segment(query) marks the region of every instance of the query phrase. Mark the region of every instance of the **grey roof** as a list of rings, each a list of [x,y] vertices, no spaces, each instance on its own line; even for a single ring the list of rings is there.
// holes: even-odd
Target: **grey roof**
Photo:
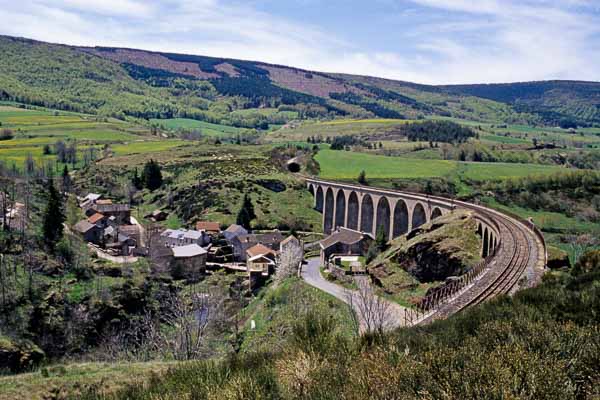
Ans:
[[[184,236],[184,232],[179,230],[174,230],[170,232],[168,236],[173,239],[179,239],[183,237]]]
[[[82,233],[86,233],[92,229],[97,227],[95,226],[97,225],[92,224],[86,220],[82,220],[75,224],[73,228],[78,232]]]
[[[190,244],[192,245],[181,246],[172,248],[173,253],[174,257],[179,258],[184,258],[193,257],[205,254],[208,252],[197,244]]]
[[[189,230],[184,233],[184,237],[189,239],[198,240],[196,239],[201,239],[203,235],[201,231],[191,230]]]
[[[324,239],[320,242],[320,246],[325,249],[337,243],[340,243],[350,245],[358,242],[367,236],[361,232],[340,227],[339,230],[333,233],[328,237]]]
[[[97,211],[101,213],[116,212],[125,212],[130,211],[130,209],[129,205],[125,204],[96,204],[93,208]]]
[[[226,232],[235,233],[240,233],[244,234],[247,233],[247,230],[243,227],[239,225],[235,224],[231,224],[226,230]]]

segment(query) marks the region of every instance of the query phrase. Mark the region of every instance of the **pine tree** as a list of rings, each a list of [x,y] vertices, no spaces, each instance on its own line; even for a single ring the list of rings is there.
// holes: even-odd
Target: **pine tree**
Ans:
[[[163,182],[162,174],[161,169],[158,163],[151,159],[151,160],[146,163],[143,170],[141,178],[143,185],[151,191],[153,191],[161,187]]]
[[[367,184],[366,175],[365,171],[363,169],[359,174],[358,179],[357,179],[359,184],[365,185]]]
[[[138,170],[135,167],[134,174],[131,181],[133,185],[136,189],[140,190],[142,189],[144,185],[142,181],[142,180],[138,174]]]
[[[68,193],[70,191],[71,187],[71,179],[68,168],[67,164],[65,164],[63,169],[62,176],[62,190],[64,193]]]
[[[253,205],[249,196],[246,194],[244,197],[241,209],[240,210],[237,215],[236,222],[239,225],[244,227],[244,228],[249,230],[251,227],[251,221],[256,218],[256,217]]]
[[[43,218],[43,228],[42,226],[43,239],[50,251],[54,251],[56,244],[62,239],[63,233],[63,224],[65,220],[65,216],[62,207],[62,200],[60,195],[54,186],[52,180],[48,180],[48,199]]]

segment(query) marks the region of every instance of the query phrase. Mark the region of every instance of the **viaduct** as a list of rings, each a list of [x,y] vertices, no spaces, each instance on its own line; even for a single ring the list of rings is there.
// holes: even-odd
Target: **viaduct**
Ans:
[[[374,237],[382,229],[388,240],[401,236],[438,217],[459,209],[471,210],[477,222],[477,231],[482,240],[481,254],[485,261],[480,275],[466,286],[452,295],[451,299],[436,309],[435,313],[426,318],[432,319],[445,317],[470,305],[479,303],[498,294],[514,292],[525,280],[529,286],[537,283],[544,271],[547,261],[546,245],[542,234],[532,222],[523,220],[516,216],[496,211],[480,205],[429,195],[329,181],[305,177],[307,188],[314,197],[314,208],[323,214],[323,229],[325,234],[331,233],[338,227],[344,227],[370,234]]]

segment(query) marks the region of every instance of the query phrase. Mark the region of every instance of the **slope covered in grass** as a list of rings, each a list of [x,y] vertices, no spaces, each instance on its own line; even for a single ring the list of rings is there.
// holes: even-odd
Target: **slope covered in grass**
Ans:
[[[201,399],[240,399],[244,398],[285,399],[400,399],[445,398],[468,399],[476,398],[555,399],[591,399],[600,396],[600,270],[574,276],[562,274],[549,275],[539,287],[522,291],[512,297],[502,297],[428,326],[404,329],[370,340],[345,339],[332,330],[328,319],[313,314],[297,320],[283,350],[239,355],[220,361],[206,361],[174,367],[163,376],[147,385],[135,384],[107,398],[114,399],[170,399],[190,397]],[[83,399],[100,399],[93,392]]]

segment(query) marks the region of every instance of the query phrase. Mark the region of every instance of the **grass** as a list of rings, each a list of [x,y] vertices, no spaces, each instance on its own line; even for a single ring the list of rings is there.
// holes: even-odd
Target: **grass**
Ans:
[[[254,313],[248,315],[242,347],[242,351],[271,351],[284,343],[286,332],[290,332],[290,328],[297,319],[310,308],[322,315],[328,315],[335,320],[340,333],[350,336],[354,336],[351,312],[343,302],[328,294],[307,284],[299,278],[289,278],[276,287],[271,287],[267,289],[261,302],[251,304]],[[255,330],[250,329],[251,321],[255,322]]]
[[[357,124],[403,124],[411,122],[415,122],[413,120],[399,119],[337,119],[339,120],[328,121],[320,123],[323,125],[336,125]]]
[[[488,205],[494,208],[514,213],[523,218],[532,218],[535,224],[543,231],[572,233],[595,232],[600,233],[600,227],[598,224],[579,220],[560,213],[544,211],[538,211],[515,206],[507,206],[499,203],[492,198],[485,197],[481,199]]]
[[[319,162],[320,168],[320,176],[325,179],[355,180],[358,176],[361,170],[365,170],[367,178],[417,178],[440,177],[448,175],[456,171],[457,163],[452,161],[440,160],[432,160],[425,162],[421,160],[396,157],[390,157],[345,151],[329,150],[320,150],[315,159]]]
[[[20,399],[39,400],[51,398],[62,398],[66,395],[76,396],[83,390],[99,385],[104,393],[111,393],[128,384],[142,383],[153,374],[165,371],[175,363],[159,362],[149,362],[147,363],[76,363],[65,365],[57,365],[40,369],[39,371],[11,376],[0,377],[0,400],[13,400]]]
[[[321,150],[315,157],[320,165],[320,176],[325,179],[355,180],[361,171],[365,170],[367,179],[392,179],[396,178],[413,179],[440,177],[446,177],[451,178],[457,175],[461,180],[480,181],[501,180],[535,175],[550,174],[563,170],[561,167],[536,164],[490,163],[460,162],[444,160],[423,160],[414,158],[392,157],[345,151],[329,150]]]
[[[0,105],[0,121],[2,129],[11,129],[14,134],[14,138],[10,140],[0,141],[0,159],[9,165],[14,164],[19,169],[23,167],[25,159],[30,155],[34,158],[38,165],[55,159],[54,155],[43,155],[43,149],[47,144],[52,149],[57,141],[61,140],[65,142],[76,141],[80,152],[88,146],[112,145],[117,154],[131,154],[155,151],[168,150],[175,146],[174,141],[161,141],[154,137],[149,136],[149,131],[144,127],[113,119],[104,119],[100,121],[95,117],[82,114],[62,112],[39,108],[34,110],[24,109],[8,105]],[[80,153],[79,160],[83,159]]]
[[[247,129],[228,126],[227,125],[215,124],[191,119],[181,118],[174,118],[172,119],[151,119],[151,122],[166,127],[164,128],[169,130],[186,129],[197,129],[207,136],[229,136],[243,134]]]
[[[496,180],[503,180],[511,178],[518,178],[535,175],[548,175],[565,170],[562,167],[536,164],[500,163],[463,162],[459,164],[458,174],[463,179],[481,182]]]
[[[186,142],[178,139],[169,139],[167,140],[143,141],[138,141],[125,144],[119,144],[111,146],[115,156],[119,156],[137,154],[142,154],[158,152],[166,152],[190,142]]]

